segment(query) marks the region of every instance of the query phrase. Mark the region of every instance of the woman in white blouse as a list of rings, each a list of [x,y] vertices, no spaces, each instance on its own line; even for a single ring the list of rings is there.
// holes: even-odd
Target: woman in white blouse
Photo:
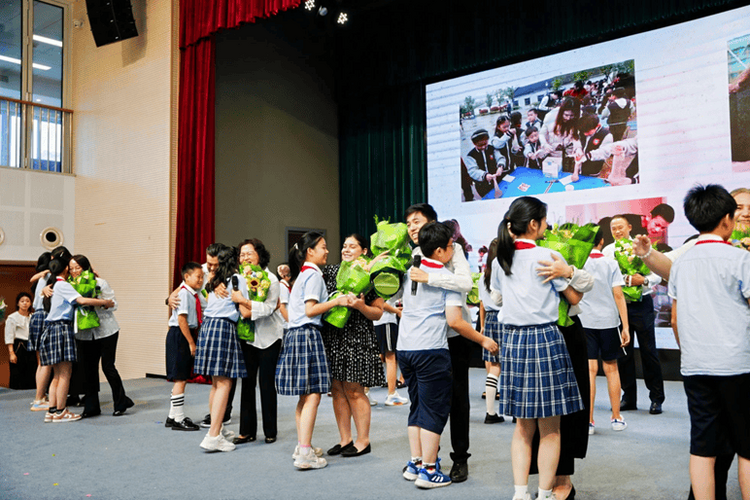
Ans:
[[[10,363],[10,389],[32,389],[36,387],[35,377],[37,362],[35,353],[26,349],[29,335],[29,324],[32,302],[31,295],[26,292],[20,292],[16,299],[16,311],[7,317],[5,325],[5,343],[9,351]]]
[[[99,327],[76,331],[75,337],[80,361],[83,369],[85,392],[84,412],[80,415],[84,418],[100,415],[101,411],[98,393],[99,389],[99,361],[101,360],[102,370],[110,385],[112,392],[114,410],[113,416],[122,416],[126,410],[134,405],[133,401],[126,395],[120,376],[115,366],[116,351],[119,334],[119,326],[113,314],[117,307],[117,302],[113,291],[109,285],[104,279],[97,276],[96,280],[99,291],[98,298],[106,299],[114,301],[115,306],[111,308],[95,307],[100,323]],[[70,275],[74,278],[78,276],[84,271],[91,271],[91,266],[88,259],[82,255],[74,255],[69,264]]]

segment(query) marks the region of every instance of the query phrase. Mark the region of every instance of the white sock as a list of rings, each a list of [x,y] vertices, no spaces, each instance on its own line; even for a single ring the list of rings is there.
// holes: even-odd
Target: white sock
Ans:
[[[495,398],[497,393],[498,377],[491,374],[488,374],[486,378],[486,385],[485,389],[486,395],[486,401],[487,413],[491,415],[496,415],[495,404]]]
[[[182,422],[185,417],[183,408],[184,406],[184,393],[177,395],[172,395],[170,401],[170,407],[169,418],[171,418],[177,422]]]
[[[540,487],[538,490],[538,500],[546,500],[553,499],[555,498],[553,494],[552,493],[552,489],[548,490],[545,490]]]
[[[515,492],[514,497],[514,498],[521,499],[525,498],[528,492],[528,485],[514,485]]]
[[[422,464],[422,457],[411,457],[411,462],[412,462],[416,465]]]

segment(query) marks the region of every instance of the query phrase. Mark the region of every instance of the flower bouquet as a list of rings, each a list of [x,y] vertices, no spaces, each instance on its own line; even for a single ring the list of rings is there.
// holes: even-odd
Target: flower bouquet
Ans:
[[[750,250],[750,226],[749,228],[742,230],[735,228],[730,237],[729,242],[734,246],[746,250]]]
[[[96,298],[100,292],[96,282],[96,277],[92,271],[88,270],[83,272],[75,278],[70,277],[69,282],[73,287],[81,296],[89,298]],[[76,310],[76,323],[77,331],[93,328],[100,326],[99,318],[93,306],[79,306]]]
[[[631,276],[636,274],[647,275],[651,273],[649,269],[635,253],[633,249],[633,242],[629,239],[624,238],[615,241],[615,258],[619,265],[622,274]],[[642,286],[622,286],[623,293],[628,300],[638,302],[642,299]]]
[[[371,236],[371,249],[374,255],[379,256],[386,252],[388,253],[375,262],[370,269],[370,278],[376,293],[382,298],[386,300],[396,294],[401,286],[401,280],[411,259],[411,251],[406,224],[402,223],[391,223],[387,220],[379,221],[376,215],[377,232]]]
[[[359,259],[353,262],[349,262],[345,261],[341,263],[336,277],[337,287],[337,291],[331,295],[330,300],[334,299],[343,294],[351,293],[355,295],[366,293],[372,288],[370,281],[370,276],[366,269],[362,264],[363,260]],[[323,319],[330,324],[338,328],[343,328],[351,314],[351,308],[343,306],[335,306],[325,314]]]
[[[5,319],[5,318],[7,306],[5,302],[3,297],[0,297],[0,325]]]
[[[484,284],[479,282],[481,275],[480,273],[472,273],[472,279],[473,283],[471,291],[467,295],[467,300],[466,298],[467,305],[474,306],[478,306],[480,303],[479,286],[484,286]]]
[[[250,300],[258,302],[264,302],[268,296],[271,283],[267,272],[263,270],[260,266],[244,263],[240,265],[240,274],[245,278],[248,288],[248,296]],[[245,318],[241,318],[237,325],[237,334],[240,339],[249,342],[254,342],[254,321]]]

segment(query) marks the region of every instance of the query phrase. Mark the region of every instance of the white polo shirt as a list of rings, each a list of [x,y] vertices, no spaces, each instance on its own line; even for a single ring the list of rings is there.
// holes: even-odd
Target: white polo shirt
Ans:
[[[499,312],[501,310],[501,306],[494,301],[491,296],[491,292],[486,289],[485,282],[485,274],[488,270],[492,273],[496,272],[500,267],[498,264],[493,270],[492,262],[488,262],[485,271],[480,276],[478,283],[479,297],[486,311],[495,311]],[[501,268],[499,272],[503,272]]]
[[[314,264],[305,262],[299,275],[293,285],[289,299],[288,310],[288,329],[295,328],[310,324],[318,326],[322,326],[322,315],[318,315],[313,317],[308,317],[305,312],[305,303],[309,300],[314,300],[318,303],[322,303],[328,301],[328,294],[321,270]]]
[[[203,317],[220,318],[225,318],[235,323],[239,320],[240,316],[238,305],[232,301],[231,296],[234,289],[232,282],[230,278],[226,284],[228,296],[224,298],[217,297],[213,291],[208,294],[208,303],[203,313]],[[244,298],[248,299],[248,291],[246,279],[239,274],[234,274],[233,277],[237,277],[238,285],[238,289],[241,291]]]
[[[584,294],[582,299],[579,303],[580,309],[579,317],[584,328],[601,329],[616,328],[621,324],[619,314],[612,291],[613,287],[625,285],[623,277],[617,262],[603,257],[603,253],[593,249],[583,268],[594,277],[594,288],[589,292]]]
[[[196,292],[183,281],[180,286],[178,293],[179,304],[177,308],[173,309],[172,314],[168,322],[168,326],[173,327],[178,327],[179,323],[178,319],[180,315],[186,315],[189,329],[194,329],[198,327],[197,311],[196,306],[196,293],[200,296],[200,292]]]
[[[71,321],[74,315],[74,304],[81,296],[73,287],[70,283],[58,277],[55,285],[53,289],[53,295],[51,299],[51,304],[49,313],[46,319],[47,322],[58,321],[62,320]]]

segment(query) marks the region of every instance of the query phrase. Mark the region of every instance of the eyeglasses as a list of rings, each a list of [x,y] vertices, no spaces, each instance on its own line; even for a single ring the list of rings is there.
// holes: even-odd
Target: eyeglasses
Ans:
[[[245,257],[250,257],[257,254],[258,253],[254,251],[250,251],[248,252],[244,252],[240,253],[240,258]]]

